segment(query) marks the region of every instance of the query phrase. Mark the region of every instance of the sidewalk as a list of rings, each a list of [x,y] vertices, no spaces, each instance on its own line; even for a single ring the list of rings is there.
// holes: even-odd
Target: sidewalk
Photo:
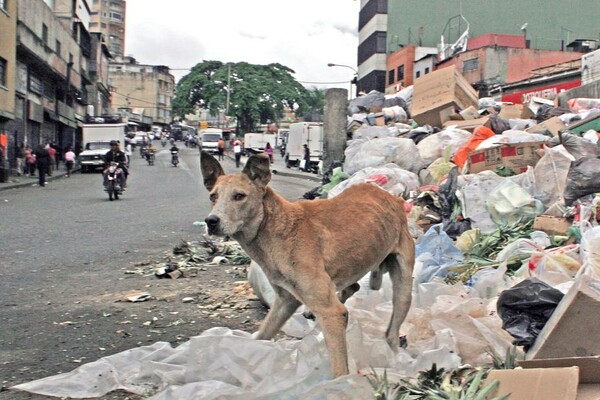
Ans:
[[[25,187],[29,186],[38,187],[38,177],[37,172],[35,176],[24,175],[20,176],[9,176],[8,182],[0,182],[0,191],[5,190],[17,188]],[[64,164],[62,164],[60,170],[54,170],[52,176],[46,175],[46,181],[47,183],[60,178],[65,177],[67,173]],[[74,173],[80,169],[76,168],[71,172]]]

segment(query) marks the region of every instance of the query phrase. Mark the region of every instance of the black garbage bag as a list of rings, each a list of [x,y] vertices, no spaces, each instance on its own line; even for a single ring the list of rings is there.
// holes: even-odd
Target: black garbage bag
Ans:
[[[588,157],[589,158],[595,158],[599,156],[597,145],[583,138],[570,133],[562,133],[560,137],[554,137],[548,141],[548,145],[553,147],[562,144],[567,151],[577,160]]]
[[[322,197],[321,190],[321,186],[318,186],[307,192],[303,195],[303,198],[308,200],[312,200],[317,199]]]
[[[374,90],[365,95],[361,96],[354,99],[349,103],[348,110],[348,115],[352,116],[351,115],[359,113],[369,113],[375,110],[380,110],[384,107],[385,97],[383,93]]]
[[[596,158],[582,158],[582,159],[572,162],[567,176],[567,184],[563,195],[566,205],[570,206],[578,199],[587,195],[600,192],[600,159]]]
[[[508,120],[500,117],[496,114],[491,114],[487,117],[490,119],[490,128],[494,133],[498,135],[501,134],[505,131],[510,130],[510,125]]]
[[[416,144],[417,144],[422,140],[427,137],[433,134],[434,130],[431,126],[427,125],[426,125],[413,129],[402,136],[404,138],[412,139],[415,143]]]
[[[458,203],[458,199],[456,193],[458,186],[458,178],[459,172],[458,167],[453,167],[449,172],[446,181],[439,187],[438,194],[440,198],[441,207],[440,208],[440,215],[445,219],[450,219],[451,216],[454,210],[455,205]]]
[[[504,291],[500,294],[497,304],[497,311],[503,322],[503,328],[515,338],[514,344],[524,346],[524,350],[527,351],[534,344],[537,337],[555,310],[557,306],[564,296],[562,293],[536,278],[531,278],[520,283],[511,288]]]

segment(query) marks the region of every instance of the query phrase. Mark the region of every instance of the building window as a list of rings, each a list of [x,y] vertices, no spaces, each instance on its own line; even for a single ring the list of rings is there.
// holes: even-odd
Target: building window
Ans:
[[[479,68],[478,58],[474,58],[474,59],[465,60],[463,63],[463,72],[466,72],[476,70]]]
[[[7,61],[3,58],[0,57],[0,85],[2,86],[6,86],[6,82],[7,78],[6,77]]]
[[[42,40],[45,45],[48,45],[48,27],[44,24],[42,24]]]
[[[388,71],[388,85],[393,84],[395,81],[395,70],[391,69],[393,70]]]
[[[61,42],[57,40],[56,41],[56,45],[55,49],[58,56],[60,57],[61,55]]]
[[[36,76],[30,73],[29,78],[29,90],[39,95],[43,95],[44,92],[42,80],[40,79]]]
[[[404,73],[405,75],[404,69],[404,65],[400,65],[397,70],[397,80],[400,81],[404,79]]]
[[[419,78],[421,74],[420,71],[417,71],[416,74],[416,78]]]
[[[428,67],[426,67],[424,73],[425,75],[429,73],[430,72],[430,68]]]

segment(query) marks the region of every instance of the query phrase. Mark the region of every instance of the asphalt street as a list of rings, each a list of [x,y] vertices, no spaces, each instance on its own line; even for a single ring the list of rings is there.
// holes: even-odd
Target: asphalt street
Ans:
[[[198,150],[182,148],[179,167],[171,167],[169,149],[159,148],[154,167],[150,166],[136,153],[133,158],[128,188],[121,200],[110,202],[102,187],[100,174],[81,174],[55,179],[43,188],[32,185],[0,191],[0,381],[2,385],[0,399],[26,399],[4,389],[15,384],[71,370],[80,364],[120,351],[159,340],[174,342],[176,337],[195,334],[206,325],[194,326],[187,331],[174,329],[160,337],[141,330],[142,325],[121,330],[117,324],[141,320],[140,313],[153,313],[173,325],[178,317],[176,308],[164,316],[163,304],[155,302],[150,308],[125,308],[119,303],[118,294],[128,290],[150,290],[168,295],[186,291],[194,295],[199,293],[198,282],[179,280],[171,282],[149,280],[125,275],[125,270],[165,254],[182,240],[198,240],[203,232],[193,222],[202,220],[208,215],[209,203],[200,175]],[[271,185],[288,200],[295,200],[318,184],[311,180],[274,174]],[[239,171],[229,158],[222,162],[227,173]],[[217,282],[206,276],[206,281]]]

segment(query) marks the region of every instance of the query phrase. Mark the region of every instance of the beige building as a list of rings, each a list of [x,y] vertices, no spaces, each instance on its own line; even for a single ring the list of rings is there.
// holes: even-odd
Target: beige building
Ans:
[[[101,32],[105,37],[106,44],[110,52],[113,57],[120,57],[124,56],[125,45],[126,9],[126,4],[125,0],[89,0],[91,8],[91,13],[90,32]]]
[[[175,81],[167,66],[158,66],[139,64],[132,56],[123,58],[118,58],[116,62],[111,62],[109,68],[109,84],[111,88],[112,106],[117,111],[130,114],[129,121],[137,122],[146,125],[160,125],[165,126],[171,124],[171,103],[174,92]]]
[[[16,0],[0,0],[0,29],[2,40],[0,40],[0,134],[4,131],[9,120],[15,119],[15,85],[16,63],[16,49],[15,45],[16,41],[17,23],[17,4]]]

